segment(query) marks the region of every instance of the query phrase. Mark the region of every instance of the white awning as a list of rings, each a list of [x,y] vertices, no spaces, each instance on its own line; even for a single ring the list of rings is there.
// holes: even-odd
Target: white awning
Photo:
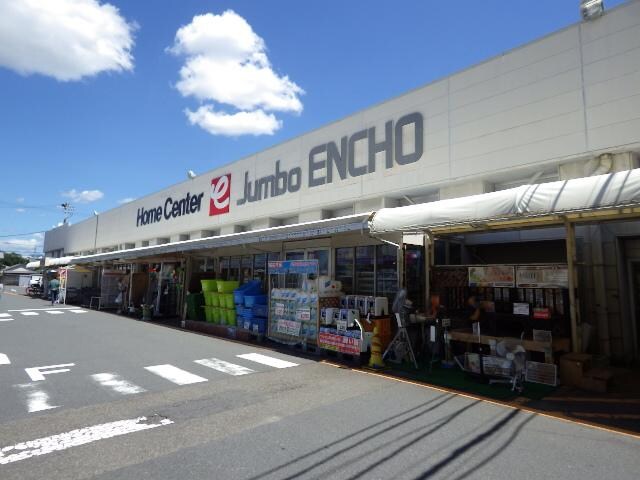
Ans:
[[[41,261],[40,260],[36,261],[29,262],[26,264],[26,268],[31,269],[39,269],[41,266]]]
[[[270,228],[206,238],[181,241],[158,245],[83,256],[71,257],[70,263],[77,264],[105,261],[134,259],[176,253],[190,252],[223,247],[281,241],[308,239],[340,233],[358,231],[367,231],[367,221],[371,215],[371,212],[317,221]]]
[[[525,185],[512,189],[459,198],[394,208],[385,208],[376,212],[369,221],[369,229],[372,234],[391,232],[415,232],[439,230],[445,231],[451,227],[464,226],[469,229],[489,227],[493,221],[496,227],[519,223],[522,228],[523,219],[533,226],[541,220],[551,223],[562,223],[565,217],[573,221],[592,221],[596,219],[621,219],[625,216],[640,216],[640,168],[610,174],[532,185]],[[602,213],[616,208],[608,218]]]
[[[45,258],[45,262],[44,266],[46,267],[57,266],[69,265],[74,257],[72,256],[64,256],[66,257],[49,258]]]

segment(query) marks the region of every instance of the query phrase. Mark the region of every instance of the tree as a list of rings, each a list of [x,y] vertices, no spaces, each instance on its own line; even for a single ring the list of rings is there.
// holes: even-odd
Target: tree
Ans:
[[[3,258],[0,258],[0,267],[2,268],[19,264],[26,264],[30,260],[14,252],[5,252]]]

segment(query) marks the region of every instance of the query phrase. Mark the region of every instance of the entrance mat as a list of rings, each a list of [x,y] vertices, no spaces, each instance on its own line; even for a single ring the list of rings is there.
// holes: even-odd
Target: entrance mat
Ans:
[[[417,371],[411,364],[405,363],[399,365],[387,362],[388,368],[385,372],[407,379],[418,381],[440,387],[453,389],[468,393],[504,401],[519,398],[525,398],[529,400],[538,400],[552,394],[557,387],[525,382],[523,393],[513,392],[509,384],[499,384],[489,385],[487,380],[473,377],[455,366],[451,368],[445,368],[438,364],[434,364],[430,373],[428,363],[419,363]]]

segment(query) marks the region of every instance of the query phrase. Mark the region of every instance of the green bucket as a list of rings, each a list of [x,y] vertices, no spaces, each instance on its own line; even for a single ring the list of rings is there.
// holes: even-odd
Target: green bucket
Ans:
[[[236,313],[235,309],[227,309],[226,314],[227,321],[227,325],[234,326],[236,326]]]
[[[209,298],[209,303],[211,306],[218,307],[219,305],[219,294],[216,292],[208,292],[207,294]]]
[[[234,295],[231,293],[225,293],[224,295],[223,293],[224,301],[224,306],[221,301],[221,306],[223,306],[228,309],[233,309],[235,308],[234,299]]]
[[[217,291],[220,293],[233,293],[233,291],[239,287],[239,281],[233,281],[217,280]]]
[[[217,280],[201,280],[202,291],[205,292],[217,291]]]

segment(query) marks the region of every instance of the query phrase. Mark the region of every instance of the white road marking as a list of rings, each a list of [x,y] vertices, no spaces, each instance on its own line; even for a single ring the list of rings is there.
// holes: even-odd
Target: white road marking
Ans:
[[[0,464],[7,464],[59,451],[105,439],[173,424],[172,420],[165,418],[151,424],[146,417],[123,420],[91,426],[47,437],[37,439],[0,448]]]
[[[169,364],[163,364],[154,366],[144,367],[145,369],[170,381],[179,385],[183,385],[204,382],[208,381],[207,379],[181,369]]]
[[[59,310],[47,310],[46,313],[54,315],[58,314],[62,314],[66,312],[64,312]]]
[[[285,368],[297,366],[299,364],[256,353],[250,353],[248,354],[235,355],[240,358],[241,358],[258,363],[264,364],[276,368]]]
[[[37,367],[25,368],[26,373],[29,375],[32,381],[40,381],[45,379],[44,375],[67,372],[70,370],[67,368],[59,368],[62,367],[70,367],[76,365],[73,363],[69,363],[67,364],[62,364],[46,366]],[[56,369],[54,370],[48,370],[50,369]]]
[[[44,391],[36,387],[35,383],[30,383],[28,384],[16,385],[16,387],[26,390],[27,411],[31,413],[58,408],[58,406],[49,405],[49,395]]]
[[[39,314],[39,313],[31,311],[25,311],[23,312],[19,312],[24,316],[38,316]]]
[[[112,373],[100,373],[91,375],[94,380],[103,386],[111,389],[118,393],[127,395],[128,394],[135,394],[145,392],[145,389],[123,379],[119,375]]]
[[[0,318],[0,322],[7,322],[15,320],[12,318]]]
[[[81,313],[87,313],[87,310],[77,309],[72,309],[74,310],[70,310],[70,312],[78,314]]]
[[[194,362],[199,364],[213,369],[227,374],[236,376],[254,373],[255,371],[249,368],[239,365],[228,362],[215,358],[196,360]]]
[[[7,355],[3,353],[0,353],[0,365],[6,365],[11,364],[11,363]]]
[[[27,312],[36,311],[41,311],[54,309],[57,310],[70,310],[79,308],[77,307],[56,307],[50,306],[52,307],[41,308],[19,309],[10,309],[6,311],[9,312],[22,312],[29,311]]]
[[[0,313],[0,318],[5,318],[13,316],[11,315],[13,314],[5,313]]]

